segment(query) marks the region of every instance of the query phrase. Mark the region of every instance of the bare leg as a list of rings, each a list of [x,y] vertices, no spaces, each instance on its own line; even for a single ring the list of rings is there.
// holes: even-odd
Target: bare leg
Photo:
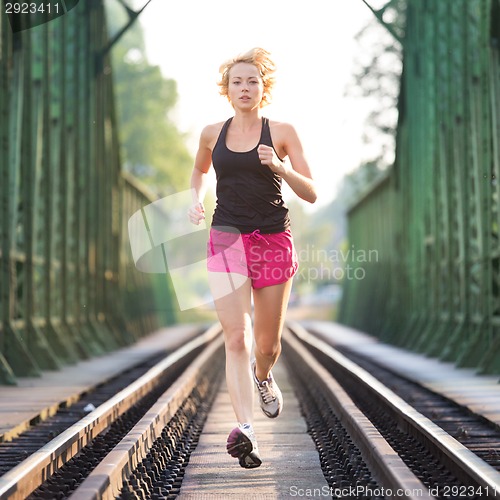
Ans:
[[[263,381],[269,377],[269,373],[276,362],[281,352],[281,335],[292,284],[292,278],[285,283],[253,290],[254,298],[254,332],[255,342],[256,374],[259,381]]]
[[[228,275],[224,273],[209,272],[209,279],[219,320],[223,329],[225,341],[226,363],[226,378],[228,390],[234,411],[238,422],[253,424],[253,402],[254,392],[253,381],[250,368],[250,355],[252,344],[251,304],[251,282],[248,278],[241,286],[224,295],[222,283],[226,281]],[[235,277],[233,283],[241,284],[242,276],[230,274]]]

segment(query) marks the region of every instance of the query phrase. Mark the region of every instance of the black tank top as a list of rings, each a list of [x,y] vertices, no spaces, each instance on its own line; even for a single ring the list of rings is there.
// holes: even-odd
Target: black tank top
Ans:
[[[228,226],[236,228],[242,233],[250,233],[258,229],[263,233],[277,233],[287,230],[290,225],[288,209],[282,198],[281,189],[282,179],[267,166],[260,163],[257,151],[258,145],[249,152],[233,152],[226,147],[226,133],[233,118],[229,118],[224,124],[212,153],[212,161],[216,174],[217,183],[216,190],[217,202],[212,222],[212,226]],[[259,143],[273,147],[268,118],[262,118],[262,129]]]

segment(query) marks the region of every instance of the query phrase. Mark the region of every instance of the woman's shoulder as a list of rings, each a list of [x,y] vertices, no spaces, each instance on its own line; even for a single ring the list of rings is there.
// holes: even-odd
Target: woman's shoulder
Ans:
[[[269,126],[271,130],[272,136],[277,139],[290,137],[290,135],[296,135],[296,131],[293,125],[287,122],[282,122],[273,120],[269,120]]]
[[[200,139],[200,143],[205,145],[211,149],[213,149],[223,127],[225,122],[217,122],[217,123],[206,125],[202,130]]]
[[[278,121],[269,119],[269,125],[274,131],[274,129],[278,131],[288,132],[295,129],[293,125],[287,122]]]

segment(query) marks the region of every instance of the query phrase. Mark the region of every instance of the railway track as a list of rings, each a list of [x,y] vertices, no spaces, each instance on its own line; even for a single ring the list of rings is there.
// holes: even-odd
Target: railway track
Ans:
[[[31,420],[29,427],[22,432],[16,430],[16,434],[13,438],[10,434],[4,442],[0,437],[0,477],[5,474],[32,454],[37,451],[82,418],[136,380],[168,355],[170,351],[165,351],[133,366],[118,376],[102,381],[95,387],[86,389],[83,393],[77,394],[59,404],[57,410],[51,409],[55,413],[50,416],[38,416]]]
[[[500,475],[497,455],[490,452],[498,442],[499,432],[489,426],[488,432],[484,431],[484,419],[471,413],[455,404],[399,377],[358,356],[350,355],[368,368],[369,372],[330,345],[308,332],[297,323],[290,325],[296,337],[330,375],[342,381],[342,386],[355,404],[369,419],[393,450],[395,450],[414,475],[424,484],[427,492],[437,498],[500,498]],[[476,443],[469,442],[471,450],[443,428],[449,425],[451,418],[445,419],[446,412],[454,415],[455,424],[462,428],[464,424],[472,428],[483,426],[477,433],[480,438]],[[438,424],[419,411],[379,380],[379,377],[392,386],[396,386],[402,395],[413,402],[419,393],[420,409],[425,408]],[[428,401],[434,401],[440,399],[439,410]],[[463,433],[462,439],[471,434]],[[484,453],[485,449],[490,450],[489,455]],[[408,392],[409,384],[412,390]]]
[[[432,412],[447,423],[445,406],[428,405],[425,416],[425,393],[416,398],[416,388],[411,388],[412,401],[420,398],[419,411],[404,400],[404,389],[398,388],[400,396],[381,382],[378,377],[395,387],[395,375],[385,372],[376,373],[377,367],[362,359],[352,360],[295,323],[290,323],[283,339],[283,355],[310,434],[317,447],[323,472],[333,497],[368,498],[495,498],[500,496],[500,473],[496,470],[492,452],[479,456],[431,420]],[[80,500],[95,498],[174,499],[181,490],[185,467],[202,431],[204,422],[222,380],[224,360],[222,338],[219,326],[213,326],[202,335],[168,356],[135,381],[15,467],[0,477],[0,499],[70,498]],[[480,434],[477,453],[488,448],[486,442],[496,443],[491,428],[488,433],[471,430],[468,435]],[[455,426],[459,425],[461,416],[455,413]],[[470,428],[472,415],[468,415],[467,424]]]
[[[187,384],[178,383],[179,377],[206,346],[213,346],[213,341],[220,333],[220,328],[215,326],[175,351],[151,368],[147,372],[48,443],[16,466],[0,477],[0,499],[48,498],[53,499],[68,498],[91,471],[127,434],[169,388],[177,387],[169,407],[170,413],[183,403]]]

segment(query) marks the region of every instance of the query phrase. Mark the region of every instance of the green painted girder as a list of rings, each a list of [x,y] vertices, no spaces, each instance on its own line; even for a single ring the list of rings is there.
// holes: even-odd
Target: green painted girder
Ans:
[[[103,0],[90,0],[79,3],[66,14],[45,24],[13,34],[4,12],[0,11],[0,370],[0,383],[15,384],[17,376],[38,376],[43,370],[52,369],[114,349],[134,341],[161,326],[175,322],[174,302],[169,281],[137,272],[132,260],[126,227],[130,214],[154,200],[136,181],[122,177],[113,86]]]
[[[399,107],[396,160],[384,189],[375,188],[349,211],[349,242],[359,248],[379,248],[381,257],[379,265],[370,270],[370,278],[363,283],[345,283],[346,293],[340,312],[341,321],[365,330],[393,343],[488,373],[500,373],[500,135],[500,2],[496,0],[448,0],[432,1],[408,0],[403,45],[403,70]],[[375,309],[386,318],[383,329],[373,315]],[[387,273],[391,274],[391,285],[387,286]],[[389,296],[384,298],[378,297],[381,290]],[[380,223],[389,218],[392,224]]]

